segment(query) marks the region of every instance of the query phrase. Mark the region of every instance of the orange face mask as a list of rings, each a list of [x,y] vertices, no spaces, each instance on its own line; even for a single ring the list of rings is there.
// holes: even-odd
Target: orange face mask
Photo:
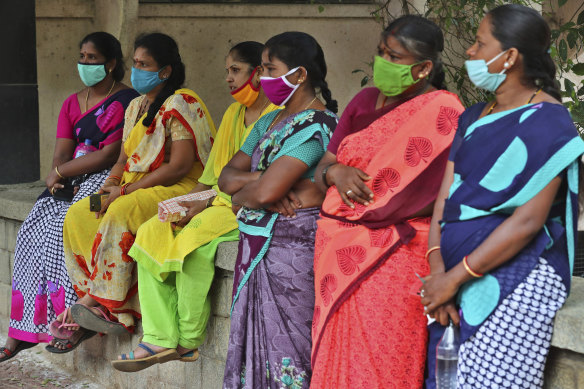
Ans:
[[[257,99],[259,95],[259,91],[260,87],[254,87],[252,80],[257,70],[257,67],[252,73],[250,77],[242,86],[231,92],[231,94],[235,100],[249,108]]]

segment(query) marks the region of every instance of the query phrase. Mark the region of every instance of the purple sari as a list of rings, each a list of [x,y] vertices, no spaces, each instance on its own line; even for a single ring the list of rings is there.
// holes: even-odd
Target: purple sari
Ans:
[[[311,350],[311,328],[314,305],[314,274],[313,269],[314,243],[319,207],[297,210],[297,216],[291,219],[263,210],[243,209],[239,217],[240,233],[239,251],[234,274],[234,299],[232,308],[230,338],[224,380],[224,388],[309,388],[311,372],[310,354]],[[275,159],[286,154],[308,140],[317,139],[322,145],[323,155],[329,140],[329,129],[336,125],[336,116],[328,112],[314,111],[304,111],[288,118],[268,131],[268,127],[278,111],[264,116],[257,124],[265,132],[255,148],[251,158],[252,171],[266,170]]]

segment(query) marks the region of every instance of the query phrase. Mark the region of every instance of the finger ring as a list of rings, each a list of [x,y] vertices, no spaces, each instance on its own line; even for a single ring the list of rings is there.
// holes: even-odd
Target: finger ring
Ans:
[[[49,191],[51,194],[52,195],[54,195],[54,189],[55,191],[54,187],[55,186],[51,187]]]
[[[353,192],[353,191],[349,189],[350,190],[348,190],[345,192],[347,196],[351,193]]]

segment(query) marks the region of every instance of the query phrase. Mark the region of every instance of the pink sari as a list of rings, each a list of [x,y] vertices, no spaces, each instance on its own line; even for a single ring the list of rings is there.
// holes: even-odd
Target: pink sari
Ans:
[[[432,203],[437,195],[462,106],[455,95],[444,91],[437,91],[417,97],[398,106],[361,131],[345,138],[338,149],[337,162],[359,168],[374,178],[367,183],[375,195],[375,202],[367,207],[357,204],[354,210],[343,204],[336,188],[330,188],[324,201],[317,231],[314,263],[316,299],[312,331],[313,345],[312,356],[313,374],[311,387],[318,388],[390,387],[417,388],[422,386],[426,349],[426,321],[417,291],[420,285],[415,273],[423,276],[429,274],[429,265],[424,261],[430,218],[409,218]]]

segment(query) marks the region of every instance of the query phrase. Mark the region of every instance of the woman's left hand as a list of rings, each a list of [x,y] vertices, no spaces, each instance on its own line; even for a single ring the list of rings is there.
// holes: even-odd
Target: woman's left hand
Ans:
[[[54,194],[54,190],[57,189],[63,188],[63,185],[60,183],[61,179],[57,174],[54,168],[48,175],[45,181],[46,185],[47,188],[52,195]]]
[[[116,199],[121,195],[121,186],[108,186],[100,190],[101,193],[109,193],[109,195],[101,204],[101,210],[98,212],[96,212],[96,218],[98,218],[102,215],[105,214],[108,208],[113,202]]]
[[[459,288],[458,283],[451,279],[451,273],[447,272],[443,273],[437,273],[424,278],[425,282],[421,290],[421,301],[425,308],[425,313],[432,315],[436,309],[451,300],[456,294]]]

